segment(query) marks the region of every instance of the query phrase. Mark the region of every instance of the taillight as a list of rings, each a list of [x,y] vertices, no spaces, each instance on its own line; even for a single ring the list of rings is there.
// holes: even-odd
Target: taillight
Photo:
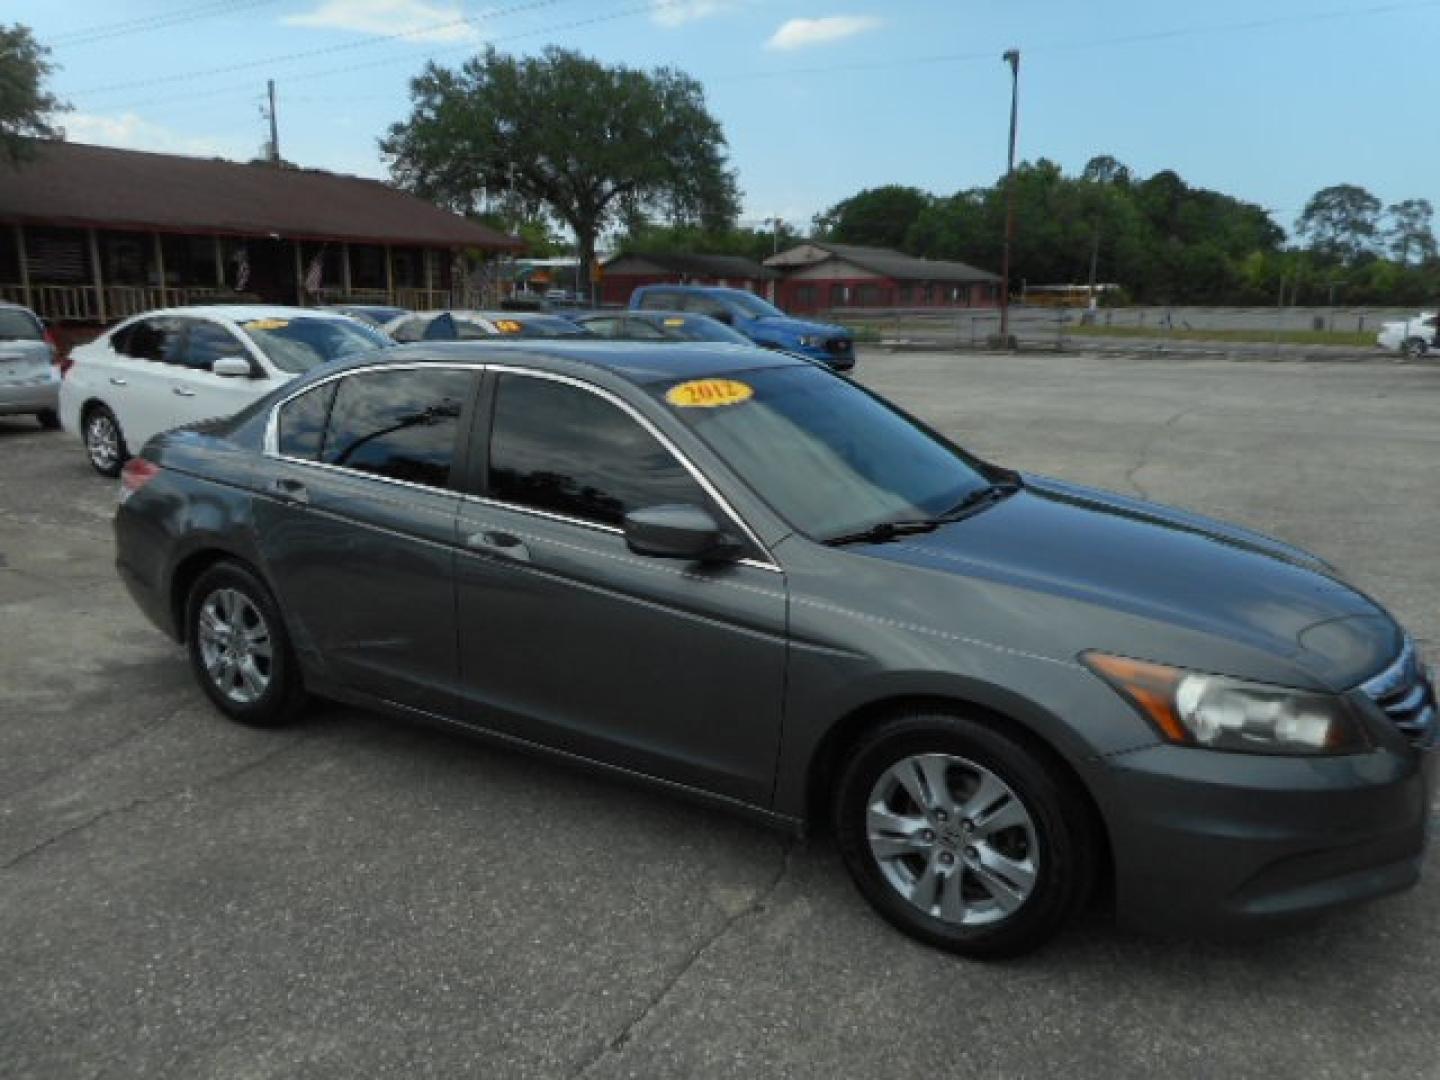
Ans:
[[[162,471],[159,466],[149,460],[139,457],[133,457],[128,460],[122,470],[120,478],[121,484],[119,502],[124,503]]]
[[[44,329],[43,338],[52,349],[53,365],[57,367],[62,380],[73,365],[73,359],[67,354],[62,352],[62,348],[52,329],[48,326]]]

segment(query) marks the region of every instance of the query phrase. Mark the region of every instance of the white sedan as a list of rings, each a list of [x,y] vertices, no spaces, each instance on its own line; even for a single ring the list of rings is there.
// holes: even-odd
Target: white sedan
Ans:
[[[1423,357],[1429,350],[1440,347],[1437,337],[1437,324],[1440,320],[1435,312],[1421,314],[1409,320],[1388,322],[1383,324],[1376,341],[1378,347],[1413,357]]]
[[[82,436],[91,465],[104,476],[116,476],[131,452],[157,433],[195,421],[231,415],[275,388],[318,365],[394,344],[381,332],[342,314],[303,308],[234,305],[157,310],[127,319],[90,343],[72,349],[70,366],[60,386],[60,415],[65,430]]]

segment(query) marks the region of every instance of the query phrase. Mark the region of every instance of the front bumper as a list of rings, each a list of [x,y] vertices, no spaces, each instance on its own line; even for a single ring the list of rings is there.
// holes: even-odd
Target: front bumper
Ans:
[[[1415,750],[1400,740],[1364,755],[1317,759],[1220,753],[1162,744],[1109,757],[1105,790],[1100,796],[1115,859],[1117,913],[1124,924],[1154,932],[1233,934],[1258,931],[1401,890],[1416,884],[1426,843],[1439,754]]]

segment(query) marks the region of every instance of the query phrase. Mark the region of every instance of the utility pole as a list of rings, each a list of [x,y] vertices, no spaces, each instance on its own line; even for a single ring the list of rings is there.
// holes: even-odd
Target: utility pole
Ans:
[[[271,164],[278,166],[280,162],[280,154],[278,142],[278,126],[277,119],[275,81],[267,79],[268,109],[267,113],[270,129],[269,156]]]
[[[999,338],[1002,347],[1008,347],[1010,342],[1009,323],[1009,304],[1011,253],[1015,230],[1015,203],[1014,176],[1018,115],[1018,75],[1020,63],[1020,53],[1018,49],[1010,49],[1003,54],[1002,60],[1010,66],[1012,73],[1012,95],[1009,134],[1009,145],[1006,181],[1006,217],[1002,261],[1002,276],[1000,327]]]

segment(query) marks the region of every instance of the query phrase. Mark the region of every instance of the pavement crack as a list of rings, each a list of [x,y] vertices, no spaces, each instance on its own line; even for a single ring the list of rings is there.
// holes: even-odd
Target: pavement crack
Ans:
[[[306,735],[300,735],[285,742],[279,747],[230,769],[209,776],[195,783],[159,795],[138,797],[120,805],[107,808],[76,824],[46,838],[19,853],[0,865],[0,871],[10,870],[67,838],[95,827],[112,818],[123,816],[139,809],[172,801],[227,782],[265,765],[305,740]]]
[[[779,867],[770,882],[758,892],[753,900],[739,911],[725,919],[714,931],[692,947],[636,1014],[628,1020],[617,1034],[602,1044],[593,1055],[580,1063],[570,1074],[570,1080],[575,1080],[588,1075],[608,1057],[623,1050],[632,1040],[635,1032],[665,1001],[675,987],[706,954],[729,934],[738,923],[763,912],[790,872],[800,841],[791,841],[784,847]]]
[[[1138,480],[1137,475],[1141,470],[1149,465],[1149,455],[1165,432],[1187,416],[1197,411],[1199,407],[1188,407],[1173,414],[1154,429],[1139,450],[1135,464],[1128,468],[1125,473],[1125,480],[1142,498],[1149,500],[1153,497]]]

